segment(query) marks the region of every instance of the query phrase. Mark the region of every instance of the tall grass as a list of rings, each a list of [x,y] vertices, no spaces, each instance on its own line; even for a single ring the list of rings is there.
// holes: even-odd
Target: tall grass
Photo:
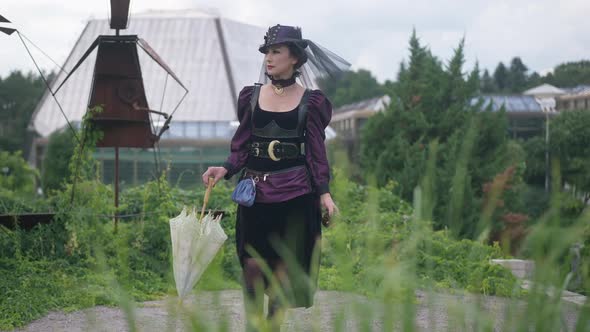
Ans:
[[[426,171],[410,205],[395,195],[396,182],[379,189],[370,176],[363,185],[353,182],[344,153],[335,152],[332,192],[341,213],[333,220],[331,228],[324,228],[321,246],[321,264],[312,268],[319,270],[319,289],[325,291],[317,294],[316,305],[309,310],[287,310],[283,329],[301,331],[415,331],[419,330],[478,331],[590,331],[590,305],[587,301],[581,308],[569,307],[560,297],[572,276],[564,268],[571,245],[583,241],[587,234],[590,214],[588,210],[574,221],[564,225],[560,212],[563,196],[559,189],[559,165],[554,161],[551,206],[530,229],[522,250],[536,265],[529,290],[523,292],[522,285],[508,270],[490,263],[490,259],[506,257],[501,247],[487,243],[493,211],[500,196],[501,183],[494,187],[476,227],[480,233],[479,242],[456,238],[457,230],[462,228],[461,209],[463,197],[454,191],[449,214],[451,230],[433,231],[432,212],[436,202],[433,177],[436,173],[437,143],[430,144]],[[186,204],[194,204],[202,199],[203,191],[188,192],[169,186],[164,177],[124,193],[120,213],[139,214],[121,223],[119,231],[114,234],[112,222],[112,189],[93,179],[85,179],[72,188],[69,184],[50,201],[58,216],[55,223],[30,232],[2,228],[0,232],[0,268],[5,276],[1,282],[0,327],[4,329],[22,325],[45,314],[49,310],[73,310],[102,304],[118,306],[123,311],[129,331],[149,330],[138,313],[144,300],[166,299],[156,304],[167,315],[162,327],[174,331],[179,325],[191,331],[231,331],[244,328],[243,299],[239,294],[240,270],[235,254],[234,231],[235,206],[229,201],[230,185],[220,185],[215,188],[210,207],[228,212],[222,223],[230,238],[195,289],[194,297],[180,303],[176,300],[170,262],[171,257],[168,222]],[[461,151],[452,186],[462,187],[472,146],[467,138]],[[269,268],[264,267],[274,295],[288,303],[292,290],[275,280]],[[272,331],[274,326],[260,315],[251,314],[249,324],[260,331]],[[300,269],[285,251],[285,259],[292,272]],[[587,276],[588,262],[584,261],[582,269]],[[72,190],[77,198],[70,204]],[[217,292],[232,288],[233,292]]]

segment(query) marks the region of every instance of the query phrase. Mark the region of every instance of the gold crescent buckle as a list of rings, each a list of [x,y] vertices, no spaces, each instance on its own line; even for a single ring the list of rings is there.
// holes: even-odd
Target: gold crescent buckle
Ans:
[[[268,154],[271,160],[272,159],[273,161],[277,161],[281,160],[281,158],[277,158],[275,154],[274,153],[274,146],[279,143],[281,142],[277,140],[274,140],[270,142],[268,146]]]

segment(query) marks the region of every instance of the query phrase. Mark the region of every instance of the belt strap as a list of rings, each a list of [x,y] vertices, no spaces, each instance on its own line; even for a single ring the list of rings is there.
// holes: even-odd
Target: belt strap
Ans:
[[[255,142],[251,143],[249,147],[249,151],[250,155],[263,158],[268,158],[277,161],[281,159],[294,159],[298,158],[303,155],[304,143],[282,143],[276,140],[271,142]]]

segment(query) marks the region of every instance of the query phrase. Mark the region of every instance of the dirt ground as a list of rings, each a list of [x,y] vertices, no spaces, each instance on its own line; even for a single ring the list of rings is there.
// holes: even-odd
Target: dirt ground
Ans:
[[[190,331],[203,324],[211,327],[205,330],[217,331],[225,325],[229,331],[243,331],[245,318],[242,303],[242,295],[240,290],[226,290],[215,292],[203,292],[188,298],[180,305],[175,298],[139,303],[127,316],[122,309],[100,306],[70,313],[53,312],[17,331],[66,331],[70,332],[85,331]],[[416,294],[415,323],[419,331],[442,331],[477,330],[483,326],[474,326],[474,317],[482,313],[495,331],[515,330],[514,325],[505,326],[508,321],[519,323],[524,317],[524,303],[515,303],[504,298],[486,296],[439,294],[430,295],[418,290]],[[361,296],[342,292],[321,291],[317,293],[314,307],[307,309],[290,309],[280,331],[333,331],[337,326],[345,328],[341,331],[382,331],[384,322],[382,306]],[[567,327],[564,331],[573,331],[577,317],[577,308],[569,305],[562,310],[562,320]],[[394,330],[403,331],[401,323],[397,322]],[[399,315],[394,312],[389,312],[394,322]]]

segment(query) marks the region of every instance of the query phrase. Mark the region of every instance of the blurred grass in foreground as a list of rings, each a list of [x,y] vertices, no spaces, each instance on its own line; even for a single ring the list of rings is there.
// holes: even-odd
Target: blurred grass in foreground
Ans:
[[[560,221],[562,194],[554,191],[550,208],[530,230],[522,249],[537,264],[530,291],[523,291],[520,284],[506,268],[490,264],[490,259],[505,257],[500,246],[486,244],[490,213],[495,206],[493,198],[484,209],[476,229],[481,230],[480,242],[456,238],[452,230],[434,231],[432,227],[433,191],[432,187],[437,144],[429,145],[430,154],[427,171],[420,186],[415,189],[413,206],[396,196],[394,181],[379,189],[369,177],[365,186],[351,181],[347,163],[342,153],[336,153],[332,191],[341,212],[329,229],[324,228],[319,283],[320,290],[337,290],[335,297],[345,296],[345,304],[332,304],[325,299],[308,311],[311,322],[296,321],[288,328],[321,330],[328,314],[331,330],[388,331],[393,329],[412,331],[425,326],[429,329],[490,331],[495,329],[517,331],[543,331],[570,330],[573,323],[562,316],[565,306],[560,297],[571,276],[563,273],[564,260],[572,244],[582,241],[589,222],[588,211],[565,227]],[[196,287],[195,297],[210,296],[209,311],[197,310],[193,302],[179,304],[176,300],[171,270],[168,219],[178,213],[184,204],[200,204],[203,191],[187,192],[171,186],[162,178],[124,193],[119,213],[139,213],[139,216],[122,223],[117,233],[112,232],[112,201],[112,189],[90,178],[77,184],[75,202],[69,203],[71,186],[67,186],[49,201],[57,215],[55,224],[42,226],[31,232],[0,230],[0,269],[5,277],[0,281],[1,299],[0,328],[5,329],[20,326],[53,310],[70,311],[98,305],[117,305],[123,309],[130,330],[138,330],[137,302],[166,297],[169,326],[175,326],[177,319],[182,319],[191,331],[229,331],[240,324],[224,309],[228,306],[220,293],[209,293],[205,290],[239,289],[240,269],[235,255],[234,230],[235,207],[229,200],[231,185],[216,186],[210,207],[228,212],[222,223],[230,239]],[[590,312],[587,302],[578,315],[577,331],[589,330]],[[503,296],[501,309],[491,310],[489,300],[476,294]],[[458,164],[454,182],[461,183],[462,174],[464,162]],[[252,322],[262,330],[271,328],[262,318]],[[559,165],[554,163],[554,189],[559,182]],[[461,196],[453,197],[453,207],[461,208]],[[582,262],[582,271],[588,271],[588,262]]]

